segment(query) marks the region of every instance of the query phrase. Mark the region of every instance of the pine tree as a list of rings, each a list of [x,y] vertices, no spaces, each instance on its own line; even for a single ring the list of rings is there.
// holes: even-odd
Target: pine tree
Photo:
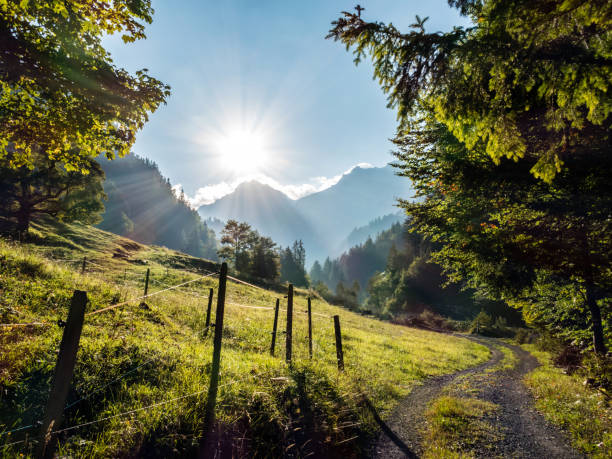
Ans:
[[[322,282],[324,277],[323,270],[318,260],[314,262],[309,274],[310,274],[310,278],[312,283],[315,284]]]
[[[249,224],[231,219],[227,221],[222,233],[222,237],[221,241],[222,247],[218,252],[220,258],[232,261],[235,269],[240,272],[245,271],[248,267],[249,262],[248,251],[256,238],[254,233]]]

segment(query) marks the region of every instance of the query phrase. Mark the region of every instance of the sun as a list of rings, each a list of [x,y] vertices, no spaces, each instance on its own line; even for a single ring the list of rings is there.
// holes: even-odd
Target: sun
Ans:
[[[219,135],[215,143],[215,149],[222,165],[228,169],[241,174],[261,172],[265,170],[268,159],[268,153],[266,147],[265,137],[263,134],[253,130],[235,129]]]

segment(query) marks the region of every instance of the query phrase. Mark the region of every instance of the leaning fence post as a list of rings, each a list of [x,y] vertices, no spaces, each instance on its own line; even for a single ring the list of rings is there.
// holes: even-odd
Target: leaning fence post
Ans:
[[[213,350],[212,365],[204,421],[204,428],[202,440],[200,446],[199,457],[203,459],[209,457],[214,457],[214,452],[216,448],[212,440],[215,421],[215,409],[219,378],[223,325],[227,272],[227,265],[224,261],[221,266],[217,296],[217,305],[213,345]]]
[[[150,273],[150,268],[147,268],[145,280],[144,293],[144,295],[142,296],[146,297],[148,293],[148,289]]]
[[[290,363],[292,359],[292,328],[293,306],[293,285],[289,284],[288,288],[287,303],[286,333],[286,361]]]
[[[278,317],[280,301],[277,297],[276,301],[274,317],[272,336],[271,342],[270,353],[271,356],[274,356],[275,349],[275,345],[277,330]]]
[[[341,336],[340,319],[338,314],[333,316],[334,321],[335,335],[336,346],[337,356],[338,370],[344,370],[343,352],[342,347],[342,340]]]
[[[307,301],[308,307],[308,329],[309,351],[309,356],[311,360],[313,356],[312,328],[312,320],[311,303],[311,299],[309,296]]]
[[[209,294],[207,310],[204,335],[206,337],[208,333],[210,325],[210,320],[212,303],[213,299],[213,288],[209,288]]]
[[[57,361],[41,430],[39,443],[36,457],[41,458],[50,456],[53,448],[50,444],[52,431],[59,428],[73,374],[84,318],[87,296],[85,291],[74,290],[66,324],[63,333]]]

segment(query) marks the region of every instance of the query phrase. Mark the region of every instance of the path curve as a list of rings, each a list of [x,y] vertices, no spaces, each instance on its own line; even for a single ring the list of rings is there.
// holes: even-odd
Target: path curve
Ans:
[[[463,336],[488,347],[491,352],[491,357],[487,362],[459,372],[430,379],[413,390],[392,412],[381,426],[383,431],[369,453],[369,457],[389,459],[412,457],[417,458],[424,454],[418,427],[423,426],[426,420],[424,414],[429,403],[440,395],[444,387],[450,384],[458,377],[472,374],[477,375],[494,366],[502,360],[503,354],[492,343],[505,346],[513,351],[518,360],[513,369],[496,371],[493,383],[481,388],[478,398],[497,404],[501,408],[485,419],[505,433],[500,441],[484,450],[475,452],[478,457],[560,458],[569,459],[584,457],[571,448],[567,439],[561,431],[550,424],[535,410],[532,397],[522,380],[525,375],[540,365],[533,356],[519,347],[496,340],[470,336]]]

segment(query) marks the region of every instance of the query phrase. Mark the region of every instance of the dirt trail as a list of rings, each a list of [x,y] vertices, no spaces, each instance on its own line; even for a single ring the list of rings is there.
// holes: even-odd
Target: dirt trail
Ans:
[[[460,377],[475,377],[473,381],[479,381],[478,376],[483,375],[502,360],[504,354],[490,343],[506,346],[513,351],[518,361],[512,369],[500,370],[486,378],[487,384],[475,388],[479,390],[478,398],[500,405],[498,411],[484,419],[503,434],[498,442],[473,452],[479,457],[552,458],[579,458],[583,456],[574,451],[563,433],[551,425],[535,410],[532,397],[522,381],[524,375],[540,365],[533,356],[519,347],[510,345],[494,340],[470,337],[472,339],[488,347],[492,353],[491,359],[483,364],[460,372],[431,379],[415,389],[392,413],[381,427],[383,432],[371,451],[370,457],[390,459],[394,458],[419,457],[423,454],[422,442],[418,427],[426,425],[424,413],[429,403],[441,395],[442,390]]]

